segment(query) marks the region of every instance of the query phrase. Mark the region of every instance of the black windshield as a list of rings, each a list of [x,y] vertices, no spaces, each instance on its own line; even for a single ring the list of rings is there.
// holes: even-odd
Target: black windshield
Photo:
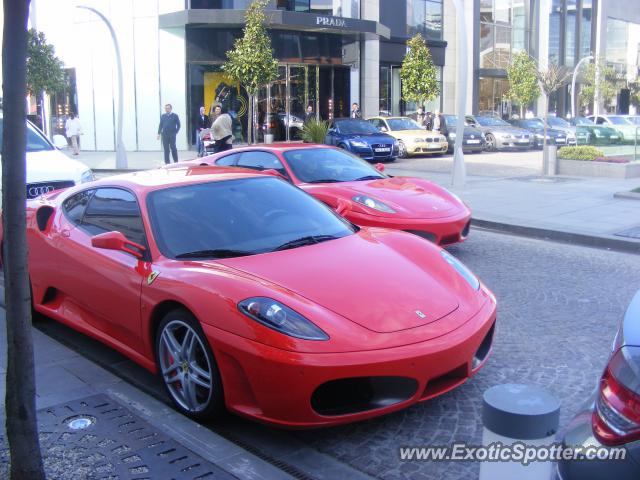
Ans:
[[[290,242],[305,237],[339,238],[352,234],[355,230],[350,224],[321,203],[302,191],[279,179],[270,177],[221,181],[168,188],[154,191],[148,196],[147,203],[155,238],[162,253],[169,258],[225,258],[271,252]]]
[[[285,151],[284,156],[295,176],[303,182],[310,183],[347,182],[363,179],[373,179],[386,177],[369,164],[357,157],[347,152],[330,148],[309,148],[305,149]]]
[[[380,132],[377,128],[367,121],[359,119],[346,119],[344,120],[339,120],[335,121],[335,125],[338,129],[341,134],[349,135],[352,134],[379,134]]]

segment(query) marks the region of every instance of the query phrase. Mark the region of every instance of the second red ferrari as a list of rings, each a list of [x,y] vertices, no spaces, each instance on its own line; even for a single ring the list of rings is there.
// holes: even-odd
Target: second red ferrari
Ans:
[[[242,167],[259,170],[274,170],[289,181],[338,211],[342,215],[357,225],[382,227],[402,230],[416,234],[440,245],[447,245],[463,241],[469,233],[471,213],[468,207],[454,194],[428,180],[412,177],[397,176],[393,177],[385,174],[383,164],[378,164],[376,168],[354,155],[336,147],[302,144],[274,144],[242,148],[184,163]]]

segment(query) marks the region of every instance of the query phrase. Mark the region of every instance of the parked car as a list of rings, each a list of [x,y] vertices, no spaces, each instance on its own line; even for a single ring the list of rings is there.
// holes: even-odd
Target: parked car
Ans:
[[[587,143],[590,145],[607,145],[621,143],[621,134],[616,130],[604,125],[597,125],[591,120],[585,117],[578,116],[569,120],[571,124],[576,126],[576,130],[578,134],[584,132],[587,136]]]
[[[595,116],[591,115],[591,116],[586,117],[598,125],[605,125],[618,131],[623,142],[632,143],[636,140],[636,138],[640,140],[640,128],[626,117],[622,115],[603,115]]]
[[[582,129],[578,131],[575,126],[571,125],[568,121],[563,118],[555,116],[548,116],[546,124],[547,123],[548,128],[562,131],[566,134],[567,140],[567,145],[584,145],[588,143],[589,137],[588,133]]]
[[[395,230],[357,227],[311,196],[278,177],[248,170],[213,167],[194,167],[131,173],[48,194],[27,204],[29,268],[35,310],[95,338],[117,350],[160,377],[177,410],[197,419],[211,418],[226,408],[243,416],[280,426],[299,427],[325,426],[362,420],[399,410],[449,391],[478,372],[490,354],[496,315],[495,297],[457,258],[418,236]]]
[[[53,145],[39,129],[27,120],[26,145],[26,194],[28,199],[35,198],[45,193],[94,180],[93,171],[81,162],[70,158]],[[3,129],[3,119],[0,115],[0,144],[2,143]],[[1,203],[1,170],[0,172],[0,205]]]
[[[486,146],[485,136],[481,130],[472,126],[467,125],[465,121],[465,127],[463,133],[463,137],[462,148],[465,153],[469,152],[473,153],[482,152]],[[447,138],[448,146],[448,152],[453,152],[457,133],[457,116],[445,114],[441,116],[440,132]]]
[[[409,117],[374,117],[367,120],[371,123],[380,131],[388,134],[392,136],[398,141],[399,151],[399,157],[403,158],[409,156],[420,154],[440,154],[445,153],[448,149],[447,139],[442,133],[427,130]]]
[[[326,144],[336,146],[351,152],[368,161],[392,161],[396,159],[399,154],[399,146],[395,138],[388,134],[380,132],[375,126],[365,120],[360,119],[342,118],[332,120],[325,142]]]
[[[610,357],[595,391],[584,407],[572,420],[564,432],[562,442],[565,448],[571,448],[577,446],[588,446],[609,448],[620,447],[626,449],[625,458],[621,460],[565,460],[558,463],[558,477],[562,480],[637,480],[640,476],[640,290],[634,297],[627,310],[615,339]]]
[[[534,137],[529,131],[514,126],[499,118],[491,116],[483,116],[479,115],[475,116],[468,115],[466,118],[468,124],[478,129],[484,134],[486,141],[486,149],[490,151],[516,149],[514,150],[525,150],[533,146]]]
[[[628,120],[629,121],[635,125],[640,126],[640,115],[630,115],[626,117]]]
[[[441,245],[464,241],[469,234],[471,213],[468,207],[455,195],[443,188],[425,179],[411,177],[389,176],[383,173],[384,166],[380,164],[375,168],[354,155],[341,149],[315,145],[283,144],[281,145],[248,147],[190,162],[192,166],[203,163],[222,166],[235,166],[260,170],[274,170],[292,183],[333,208],[337,208],[345,202],[351,205],[341,214],[359,226],[383,227],[409,231]]]
[[[524,119],[512,119],[508,122],[515,126],[526,130],[532,134],[533,138],[532,148],[542,148],[544,143],[544,137],[545,125],[543,120],[538,118],[526,118]],[[552,145],[565,146],[569,144],[575,145],[575,137],[571,137],[573,142],[569,142],[569,138],[566,131],[547,127],[546,131],[547,139],[547,143]]]

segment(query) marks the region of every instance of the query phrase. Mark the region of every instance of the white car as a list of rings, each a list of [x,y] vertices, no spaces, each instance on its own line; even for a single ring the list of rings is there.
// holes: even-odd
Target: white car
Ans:
[[[26,166],[27,198],[35,198],[43,194],[54,190],[71,187],[78,184],[94,180],[92,170],[84,164],[68,157],[57,148],[31,123],[27,121],[26,150]],[[0,146],[2,142],[3,120],[0,116]]]

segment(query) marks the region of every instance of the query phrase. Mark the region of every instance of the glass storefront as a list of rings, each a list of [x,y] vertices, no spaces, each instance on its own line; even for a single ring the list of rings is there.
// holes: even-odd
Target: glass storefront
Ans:
[[[379,114],[382,116],[394,116],[407,115],[416,112],[418,106],[413,102],[405,102],[401,96],[401,79],[400,77],[401,65],[384,65],[383,63],[380,67],[379,79],[380,77],[380,109]],[[437,71],[438,89],[440,93],[435,99],[425,103],[424,108],[429,112],[441,111],[442,81],[442,67],[436,67]]]
[[[360,0],[274,0],[269,4],[267,8],[273,8],[291,11],[328,15],[350,18],[360,18]],[[187,0],[187,8],[196,9],[245,9],[250,5],[252,0]]]
[[[505,78],[479,77],[479,93],[478,112],[486,114],[496,115],[502,118],[510,118],[512,111],[512,105],[507,95],[509,84],[508,80]]]

